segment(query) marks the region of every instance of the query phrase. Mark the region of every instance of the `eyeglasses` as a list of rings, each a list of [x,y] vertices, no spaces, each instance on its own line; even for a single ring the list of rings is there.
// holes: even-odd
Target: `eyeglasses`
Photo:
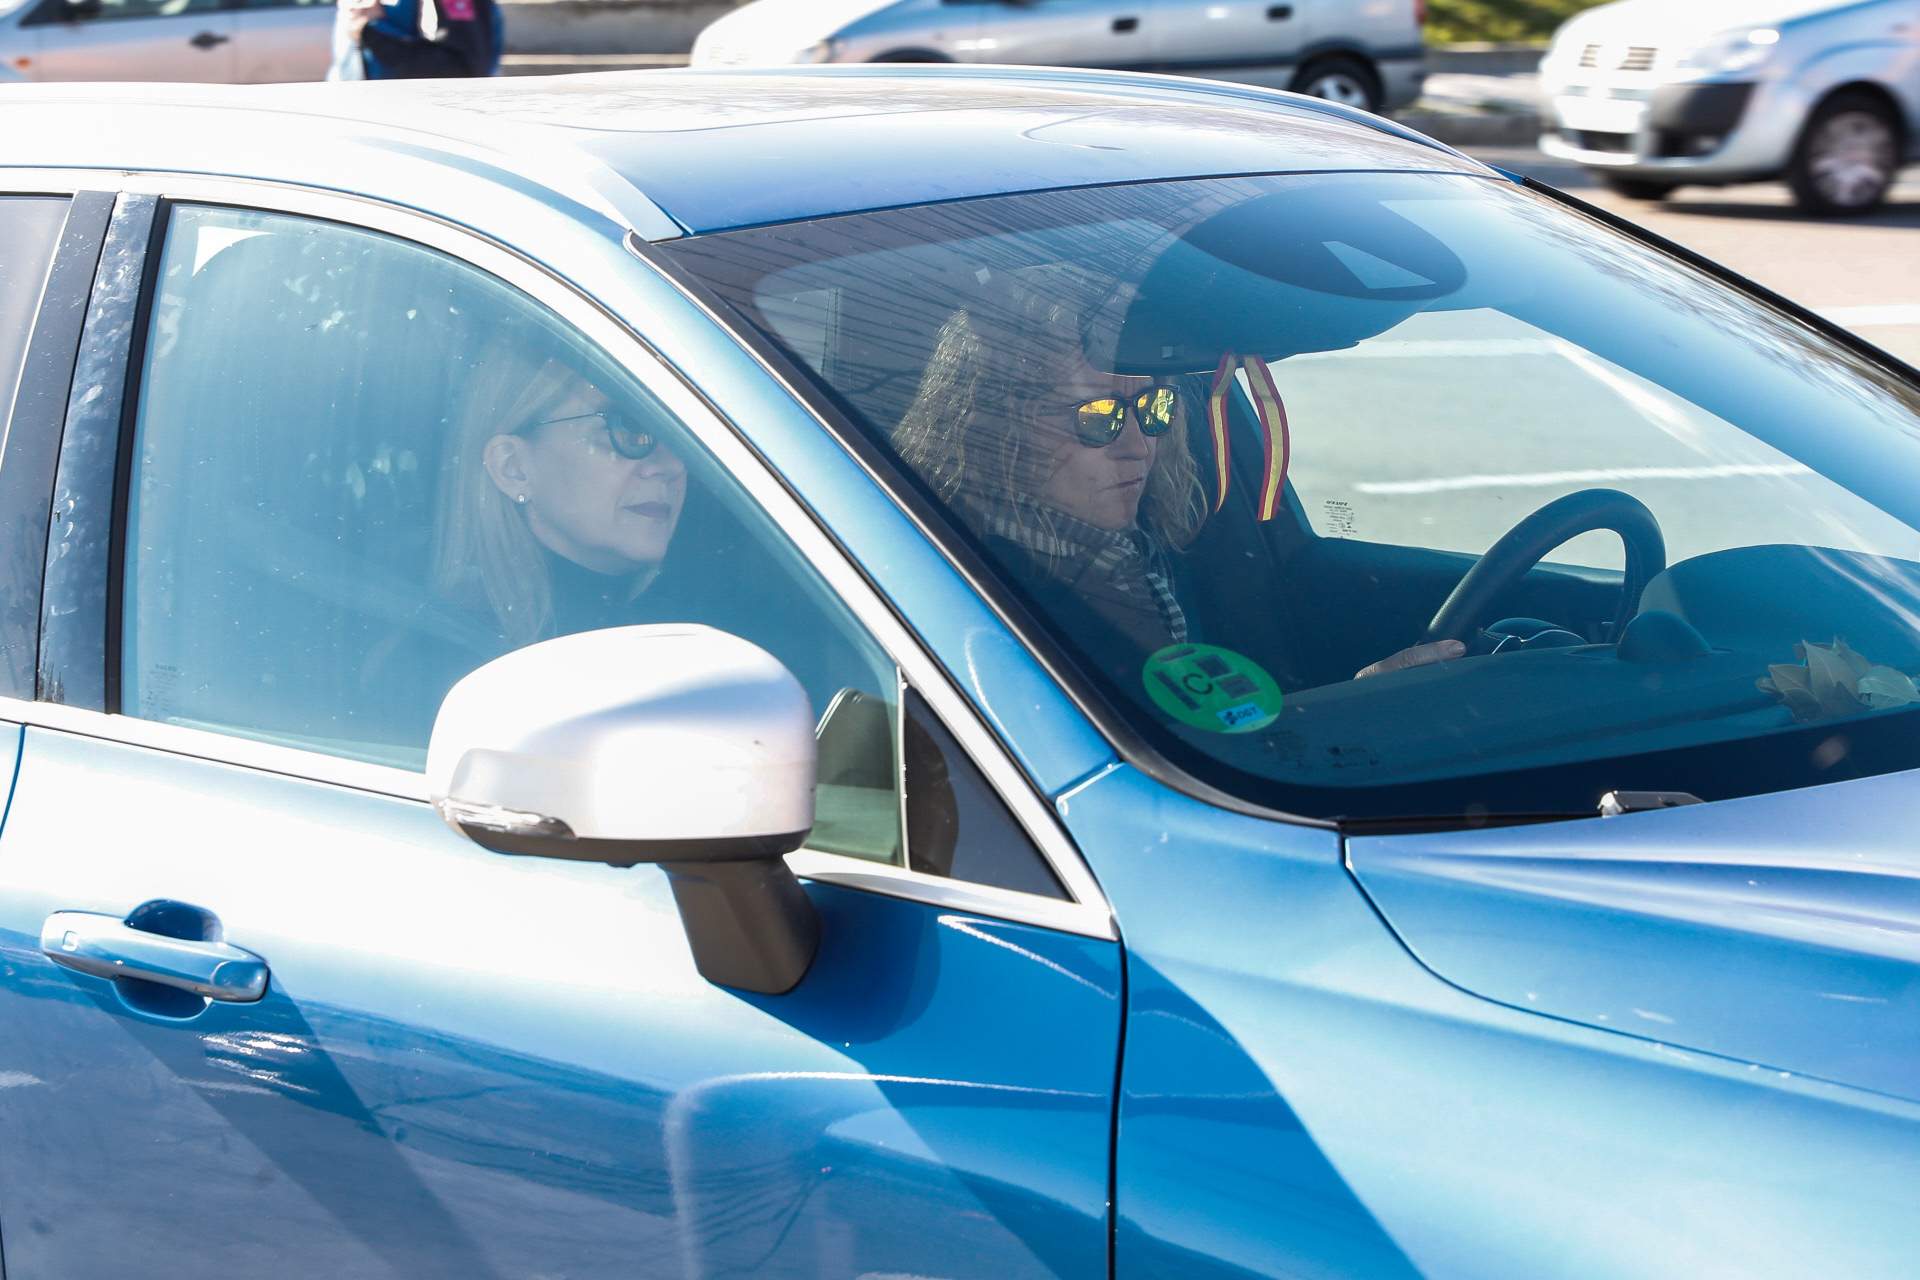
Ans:
[[[650,456],[658,447],[659,441],[652,433],[631,423],[623,412],[615,407],[606,410],[539,421],[530,425],[528,431],[541,426],[598,420],[607,432],[609,443],[615,453],[625,458],[637,460]]]
[[[1179,415],[1180,395],[1176,387],[1156,383],[1131,398],[1107,396],[1084,401],[1074,407],[1074,433],[1080,443],[1091,448],[1103,448],[1117,440],[1124,433],[1127,411],[1131,406],[1143,435],[1151,438],[1162,436],[1172,429]]]

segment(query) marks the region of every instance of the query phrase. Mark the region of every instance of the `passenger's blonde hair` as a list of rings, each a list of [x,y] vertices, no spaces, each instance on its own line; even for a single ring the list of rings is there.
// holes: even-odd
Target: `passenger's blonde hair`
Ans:
[[[540,335],[520,335],[514,340],[496,339],[472,365],[442,460],[439,509],[434,539],[432,588],[440,598],[473,610],[491,612],[504,638],[516,648],[550,636],[554,627],[554,604],[547,553],[529,528],[525,515],[491,478],[483,461],[487,444],[495,436],[520,432],[548,417],[583,382],[583,374]]]

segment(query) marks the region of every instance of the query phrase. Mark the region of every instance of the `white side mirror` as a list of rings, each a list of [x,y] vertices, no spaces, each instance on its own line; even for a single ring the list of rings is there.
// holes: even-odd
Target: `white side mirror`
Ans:
[[[817,944],[818,918],[781,856],[800,846],[811,829],[816,765],[814,727],[806,693],[778,661],[745,640],[700,625],[658,625],[618,628],[559,637],[509,653],[468,675],[449,692],[436,719],[428,751],[427,782],[436,811],[458,831],[495,852],[632,865],[659,862],[667,871],[702,974],[724,985],[769,992],[789,990],[803,976]]]

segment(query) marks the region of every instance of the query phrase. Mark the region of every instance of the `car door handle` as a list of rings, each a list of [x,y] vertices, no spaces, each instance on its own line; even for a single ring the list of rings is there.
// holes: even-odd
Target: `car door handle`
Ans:
[[[1273,5],[1266,10],[1266,18],[1271,21],[1284,21],[1290,19],[1293,15],[1293,7],[1289,5]]]
[[[1112,20],[1112,30],[1116,33],[1131,33],[1138,29],[1139,21],[1137,17],[1119,17]]]
[[[202,50],[209,50],[221,44],[228,42],[230,37],[210,31],[201,31],[188,40],[189,45]]]
[[[53,912],[42,925],[41,950],[55,962],[85,974],[110,979],[138,979],[188,991],[213,1001],[254,1002],[265,996],[269,977],[268,965],[260,956],[223,942],[182,939],[139,929],[112,915],[70,911]]]

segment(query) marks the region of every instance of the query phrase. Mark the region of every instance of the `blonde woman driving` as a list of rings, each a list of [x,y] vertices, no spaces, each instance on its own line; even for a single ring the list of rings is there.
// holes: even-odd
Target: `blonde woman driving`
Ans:
[[[1137,676],[1144,659],[1167,646],[1205,639],[1182,580],[1181,555],[1206,522],[1205,499],[1188,437],[1196,390],[1192,379],[1125,376],[1095,369],[1084,355],[1076,316],[1067,305],[1028,295],[1006,311],[957,311],[944,322],[914,398],[892,438],[899,453],[984,542],[989,553],[1068,628],[1100,666],[1123,683]],[[1444,641],[1409,647],[1358,672],[1364,677],[1461,656],[1464,645]]]

